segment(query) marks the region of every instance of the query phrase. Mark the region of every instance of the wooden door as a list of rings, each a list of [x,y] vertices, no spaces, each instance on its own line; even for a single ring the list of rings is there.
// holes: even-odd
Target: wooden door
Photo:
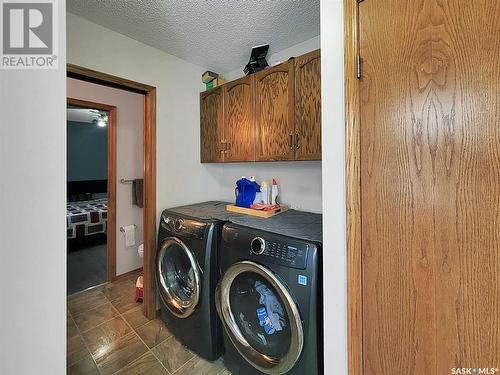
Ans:
[[[321,80],[320,49],[295,58],[295,160],[321,160]]]
[[[254,76],[252,75],[228,83],[224,85],[224,114],[224,132],[226,145],[226,149],[224,159],[231,162],[244,161],[255,161],[255,143],[254,120]]]
[[[361,116],[361,159],[363,351],[363,375],[436,375],[451,374],[453,368],[500,368],[500,25],[500,0],[383,0],[366,0],[360,4],[360,52],[363,60],[362,77],[360,84]]]
[[[255,118],[256,122],[256,160],[262,161],[285,160],[292,160],[294,157],[294,148],[293,144],[294,130],[294,65],[292,60],[277,66],[263,70],[255,75],[256,114]]]
[[[223,135],[223,101],[222,88],[218,87],[207,91],[200,93],[200,125],[201,159],[201,163],[214,162],[219,162],[223,161],[223,149],[222,145]]]

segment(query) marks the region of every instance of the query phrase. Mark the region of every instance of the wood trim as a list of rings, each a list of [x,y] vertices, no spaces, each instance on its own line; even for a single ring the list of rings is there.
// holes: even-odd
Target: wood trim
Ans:
[[[79,66],[67,64],[67,76],[89,82],[97,83],[105,86],[118,88],[143,94],[145,96],[144,103],[143,140],[144,184],[144,297],[143,310],[145,316],[151,319],[155,319],[156,309],[155,286],[153,274],[153,270],[154,258],[156,250],[156,216],[156,88],[150,85],[144,84]]]
[[[144,109],[143,144],[144,176],[144,214],[143,218],[144,222],[144,270],[143,274],[144,278],[144,315],[150,319],[156,318],[156,300],[154,274],[154,262],[156,250],[156,88],[145,94]]]
[[[113,282],[116,278],[116,242],[117,238],[116,231],[116,184],[117,180],[116,163],[117,154],[116,139],[116,121],[117,117],[116,108],[110,111],[109,110],[108,137],[107,148],[108,156],[108,224],[107,229],[108,267],[107,265],[108,281]]]
[[[119,88],[140,93],[145,94],[156,89],[155,87],[109,74],[71,64],[67,64],[67,77],[79,79],[90,82],[101,84],[105,86]]]
[[[78,107],[96,109],[109,112],[113,110],[117,110],[115,106],[96,102],[83,100],[75,98],[69,98],[68,96],[67,100],[67,104]]]
[[[362,259],[361,236],[361,159],[360,138],[359,87],[356,69],[356,61],[359,49],[358,22],[358,0],[344,0],[344,56],[345,122],[346,142],[345,146],[346,170],[346,189],[347,199],[346,203],[347,253],[347,270],[348,278],[347,282],[348,304],[348,375],[363,375],[362,310]]]
[[[79,107],[96,109],[108,112],[107,140],[107,164],[108,206],[107,229],[107,239],[106,243],[107,251],[107,281],[112,283],[116,278],[116,154],[116,107],[111,105],[104,104],[72,98],[67,98],[67,104]]]

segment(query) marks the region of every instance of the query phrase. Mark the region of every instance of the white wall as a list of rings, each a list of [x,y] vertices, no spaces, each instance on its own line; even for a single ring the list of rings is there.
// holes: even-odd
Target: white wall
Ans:
[[[159,212],[168,207],[214,199],[233,200],[235,183],[242,175],[254,175],[259,179],[277,177],[280,183],[282,202],[307,211],[321,212],[321,162],[246,163],[221,165],[213,164],[199,164],[199,94],[204,88],[200,76],[206,69],[184,61],[143,44],[72,14],[67,15],[68,62],[152,85],[157,87],[157,207]],[[319,38],[313,38],[269,57],[271,61],[282,60],[319,48]]]
[[[218,181],[220,193],[220,199],[227,200],[234,200],[235,181],[243,176],[255,175],[258,181],[265,180],[270,181],[276,177],[280,186],[281,202],[289,205],[293,208],[301,210],[320,213],[322,209],[322,185],[321,181],[322,163],[315,160],[315,162],[287,162],[222,164],[214,167],[218,172]],[[283,62],[294,56],[298,56],[320,48],[320,37],[318,36],[281,51],[271,54],[268,58],[268,62],[271,66],[279,62]],[[243,67],[224,74],[226,80],[233,80],[243,76]]]
[[[213,166],[199,164],[199,92],[203,90],[201,75],[205,69],[160,51],[74,15],[67,14],[67,62],[155,86],[157,89],[157,206],[159,213],[164,208],[218,198],[219,187],[217,171]]]
[[[276,177],[279,187],[280,202],[288,205],[292,208],[310,212],[321,213],[322,207],[321,162],[315,161],[308,162],[297,162],[241,163],[221,164],[213,167],[218,170],[218,184],[219,194],[218,198],[222,200],[231,201],[235,200],[235,193],[236,181],[243,176],[255,176],[258,182],[264,180],[271,183],[272,179]]]
[[[344,146],[345,138],[343,56],[343,7],[342,0],[321,0],[321,41],[322,49],[321,53],[322,69],[322,124],[323,156],[323,191],[328,192],[323,198],[323,268],[329,272],[324,272],[324,323],[325,345],[325,374],[334,374],[343,375],[347,374],[347,304],[346,241],[345,178]]]
[[[65,69],[65,1],[55,2],[60,30],[58,45],[58,70],[0,70],[0,242],[0,374],[18,375],[39,374],[64,374],[66,351],[65,343],[66,299],[66,226],[65,221],[66,199],[66,148]]]
[[[67,82],[67,96],[73,98],[101,103],[115,106],[117,115],[116,124],[116,175],[117,180],[116,189],[116,275],[120,275],[129,271],[142,267],[143,262],[137,251],[137,246],[143,242],[143,209],[132,204],[132,184],[120,184],[120,179],[126,179],[143,178],[142,140],[143,110],[144,96],[137,93],[99,85],[70,78]],[[131,224],[136,224],[136,246],[130,247],[125,246],[124,235],[119,228]]]

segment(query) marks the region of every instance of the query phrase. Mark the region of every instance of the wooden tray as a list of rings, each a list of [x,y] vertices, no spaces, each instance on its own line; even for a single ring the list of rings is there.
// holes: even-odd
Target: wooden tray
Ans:
[[[226,205],[226,210],[229,211],[258,217],[265,218],[269,218],[279,214],[288,210],[288,206],[284,205],[280,205],[280,207],[268,211],[258,210],[247,208],[239,207],[233,204]]]

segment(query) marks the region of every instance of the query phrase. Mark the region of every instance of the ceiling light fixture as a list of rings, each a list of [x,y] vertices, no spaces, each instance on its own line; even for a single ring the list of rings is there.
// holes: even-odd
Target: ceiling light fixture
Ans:
[[[94,120],[93,118],[92,123],[96,124],[99,127],[106,127],[108,122],[108,116],[106,112],[95,110],[91,110],[89,111],[93,114]]]
[[[103,119],[99,119],[97,122],[97,126],[102,127],[106,127],[106,125],[107,125],[105,120]]]

